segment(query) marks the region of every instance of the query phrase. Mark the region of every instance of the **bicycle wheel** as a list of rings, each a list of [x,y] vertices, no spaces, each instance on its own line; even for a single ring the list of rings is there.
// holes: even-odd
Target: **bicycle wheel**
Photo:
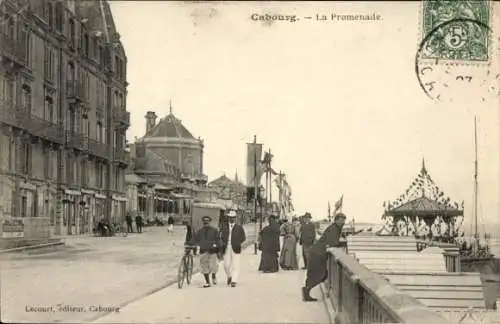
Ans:
[[[188,285],[191,283],[192,276],[193,274],[194,260],[192,255],[191,254],[187,256],[186,261],[186,270],[185,268],[186,274],[186,281]]]
[[[186,277],[185,257],[184,256],[181,260],[178,270],[177,283],[178,281],[178,288],[181,289],[183,285],[185,277]]]

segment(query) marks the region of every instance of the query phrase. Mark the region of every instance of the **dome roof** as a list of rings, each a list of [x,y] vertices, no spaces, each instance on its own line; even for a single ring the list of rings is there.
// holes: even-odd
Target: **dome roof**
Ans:
[[[195,139],[193,135],[184,126],[181,121],[174,116],[171,111],[165,118],[161,119],[158,123],[146,133],[145,137],[163,137],[176,138]]]
[[[172,174],[176,168],[174,164],[167,160],[163,158],[154,152],[146,148],[144,156],[137,159],[136,164],[136,170],[139,172],[143,171],[147,172],[167,174]]]

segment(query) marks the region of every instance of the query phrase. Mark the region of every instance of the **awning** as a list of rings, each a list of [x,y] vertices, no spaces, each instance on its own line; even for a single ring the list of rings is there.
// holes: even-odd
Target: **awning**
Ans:
[[[170,190],[174,189],[172,187],[168,187],[161,184],[155,184],[153,188],[153,189],[158,190]]]
[[[183,194],[175,193],[171,193],[171,196],[175,198],[192,198],[190,197],[192,196]]]
[[[148,183],[146,182],[148,181],[134,173],[130,174],[126,174],[125,177],[125,182],[128,183]]]
[[[129,200],[126,197],[122,196],[117,196],[113,195],[112,198],[113,200],[120,201],[125,201],[125,202]]]
[[[170,201],[172,200],[164,197],[158,197],[155,199],[162,201]]]
[[[80,191],[70,190],[66,189],[68,190],[65,190],[65,193],[69,195],[77,196],[81,196],[81,192]]]
[[[94,195],[95,193],[95,191],[91,190],[81,189],[81,193],[85,194]]]
[[[95,198],[102,199],[106,199],[106,196],[101,194],[96,193],[95,196]]]
[[[145,198],[147,197],[147,195],[143,193],[138,193],[138,197]]]

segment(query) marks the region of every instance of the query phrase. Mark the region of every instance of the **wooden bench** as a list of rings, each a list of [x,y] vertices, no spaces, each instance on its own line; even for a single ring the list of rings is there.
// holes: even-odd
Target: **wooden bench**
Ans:
[[[485,305],[481,281],[479,273],[439,273],[427,274],[415,272],[411,273],[406,272],[402,273],[385,271],[380,274],[387,278],[393,284],[403,291],[417,299],[427,306],[442,311],[453,309],[465,309],[471,307],[475,309],[485,309]]]
[[[417,247],[415,238],[410,237],[398,237],[392,236],[388,237],[380,236],[361,236],[355,235],[348,237],[348,249],[349,253],[359,251],[417,251]]]

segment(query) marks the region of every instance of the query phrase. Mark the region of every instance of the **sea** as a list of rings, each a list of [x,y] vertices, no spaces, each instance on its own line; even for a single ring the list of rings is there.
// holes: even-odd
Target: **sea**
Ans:
[[[491,252],[496,258],[500,258],[500,239],[498,238],[492,238],[491,241]]]

